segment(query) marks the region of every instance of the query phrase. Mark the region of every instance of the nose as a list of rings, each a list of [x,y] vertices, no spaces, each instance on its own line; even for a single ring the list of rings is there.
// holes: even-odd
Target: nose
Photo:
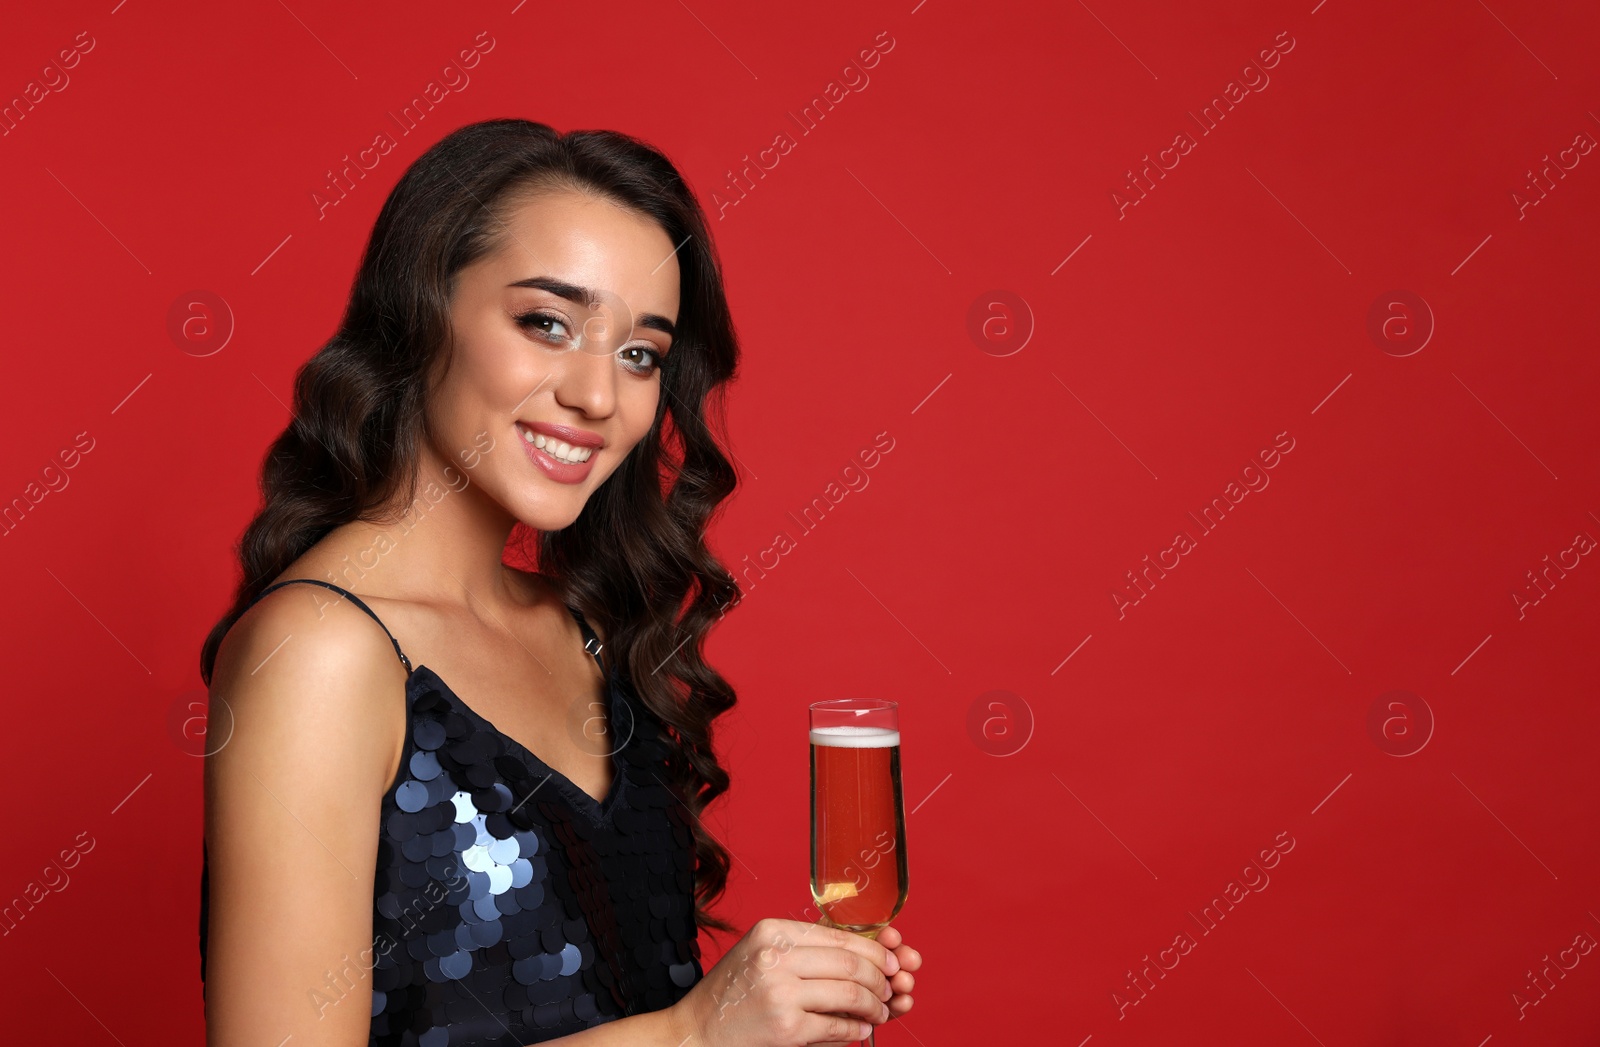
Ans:
[[[570,349],[561,355],[554,378],[554,397],[559,404],[582,413],[586,417],[596,419],[609,417],[615,409],[618,366],[612,352],[599,342],[591,342],[580,348]]]

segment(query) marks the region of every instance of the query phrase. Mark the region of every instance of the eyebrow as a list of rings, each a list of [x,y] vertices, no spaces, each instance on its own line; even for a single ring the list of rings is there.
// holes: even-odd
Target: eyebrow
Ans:
[[[599,296],[593,289],[569,283],[552,277],[536,276],[513,282],[508,287],[524,287],[543,290],[592,310],[599,305]],[[634,321],[636,326],[660,331],[675,339],[676,329],[672,321],[658,314],[646,312],[637,315]]]

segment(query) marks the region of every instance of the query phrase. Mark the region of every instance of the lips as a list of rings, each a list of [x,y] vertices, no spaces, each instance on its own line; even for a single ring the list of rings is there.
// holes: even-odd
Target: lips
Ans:
[[[587,478],[604,441],[599,435],[585,430],[539,422],[527,423],[518,421],[516,425],[520,441],[531,462],[553,481],[566,484],[578,484]]]

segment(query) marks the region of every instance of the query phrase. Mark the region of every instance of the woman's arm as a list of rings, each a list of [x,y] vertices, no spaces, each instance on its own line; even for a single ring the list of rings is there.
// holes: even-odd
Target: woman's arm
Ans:
[[[206,1008],[208,1043],[214,1047],[274,1047],[288,1038],[297,1047],[353,1047],[369,1042],[373,938],[372,905],[381,800],[396,770],[406,731],[405,673],[382,629],[358,609],[313,586],[297,585],[274,592],[249,609],[229,633],[221,649],[211,687],[211,729],[226,730],[228,708],[233,732],[205,764],[209,900]]]
[[[213,730],[225,726],[231,710],[233,732],[205,764],[206,825],[210,886],[206,1002],[207,1043],[215,1047],[356,1047],[369,1041],[374,953],[372,903],[381,802],[396,773],[407,727],[404,672],[384,631],[352,604],[324,599],[320,588],[293,585],[263,598],[236,623],[220,649],[211,689]],[[893,995],[911,990],[893,954],[882,943],[808,924],[763,919],[677,1005],[620,1019],[551,1042],[574,1047],[681,1047],[690,1039],[704,1047],[768,1047],[853,1041],[865,1035],[860,1022],[881,1022],[910,1003]]]

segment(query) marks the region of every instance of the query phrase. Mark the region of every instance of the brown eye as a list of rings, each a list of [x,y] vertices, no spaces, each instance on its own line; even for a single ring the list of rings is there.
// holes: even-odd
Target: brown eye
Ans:
[[[639,375],[647,377],[654,374],[659,368],[661,360],[660,354],[652,348],[644,346],[631,346],[620,351],[628,369]]]
[[[554,334],[549,328],[558,326],[564,333],[568,326],[560,317],[539,310],[515,316],[515,322],[525,330],[532,330],[538,337],[553,344],[565,344],[570,340],[568,336]]]

